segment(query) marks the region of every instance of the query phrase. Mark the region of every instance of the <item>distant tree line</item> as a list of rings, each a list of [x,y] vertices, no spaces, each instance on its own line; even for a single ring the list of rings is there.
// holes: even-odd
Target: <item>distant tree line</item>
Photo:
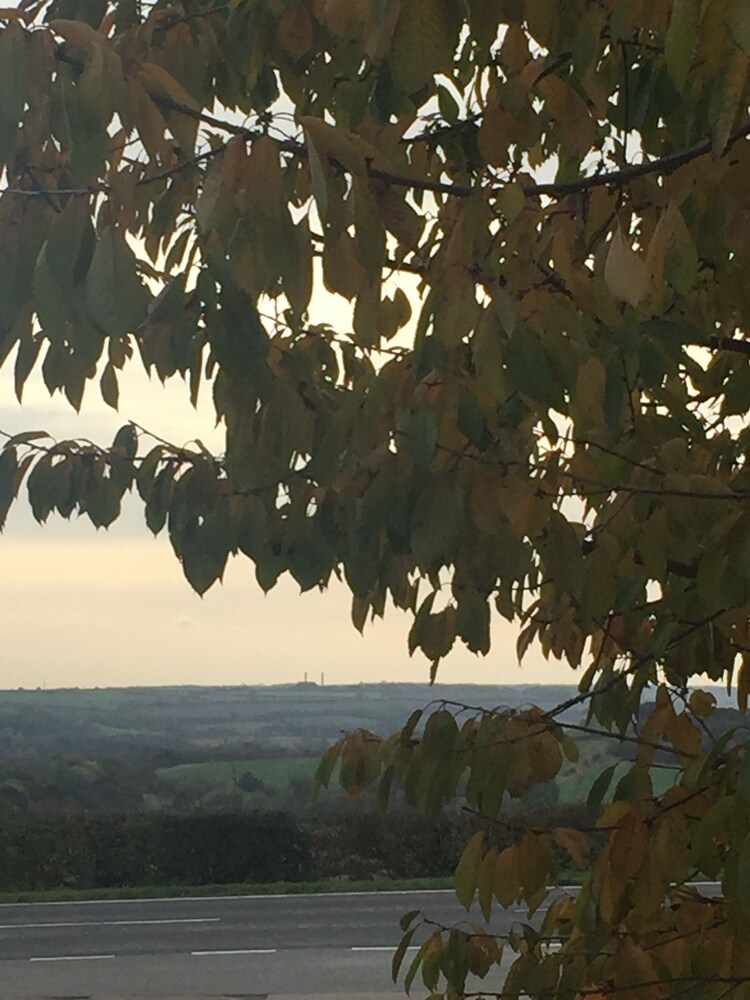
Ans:
[[[23,811],[5,815],[0,834],[0,891],[23,891],[65,888],[102,888],[156,885],[189,885],[312,880],[325,877],[364,878],[379,876],[402,878],[451,876],[468,832],[476,827],[476,818],[459,810],[430,817],[405,808],[384,815],[369,807],[305,819],[282,811],[201,814],[49,812]],[[497,834],[499,845],[517,842],[530,822],[539,827],[561,822],[571,826],[586,825],[587,813],[583,806],[549,806],[512,814]]]
[[[6,817],[0,838],[0,887],[6,890],[39,890],[66,887],[103,888],[127,886],[261,882],[303,879],[310,868],[310,836],[294,818],[284,813],[193,815],[166,815],[155,813],[104,814],[74,813],[43,814],[32,812]]]

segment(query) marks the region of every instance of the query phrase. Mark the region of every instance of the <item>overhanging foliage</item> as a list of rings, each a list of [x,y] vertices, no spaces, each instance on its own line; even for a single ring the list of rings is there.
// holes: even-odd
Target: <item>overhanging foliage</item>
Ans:
[[[166,530],[191,586],[202,593],[221,577],[230,554],[250,556],[264,589],[288,572],[307,590],[341,574],[351,589],[356,627],[392,604],[414,615],[409,644],[436,664],[458,641],[481,655],[490,651],[492,611],[521,624],[519,653],[538,640],[546,654],[584,668],[580,698],[594,723],[638,744],[635,765],[587,834],[534,832],[498,855],[488,833],[471,841],[457,874],[463,900],[540,903],[556,869],[554,846],[579,860],[593,850],[592,876],[579,897],[551,904],[539,933],[526,926],[510,943],[519,952],[502,996],[722,997],[750,992],[750,758],[731,733],[713,746],[701,727],[713,697],[685,690],[695,676],[735,682],[743,711],[750,691],[750,479],[747,468],[750,157],[748,106],[750,10],[745,0],[190,0],[173,4],[117,0],[24,0],[0,30],[0,156],[6,167],[0,202],[0,354],[14,364],[18,394],[34,367],[77,408],[91,379],[114,407],[122,368],[139,362],[163,379],[182,375],[193,400],[208,385],[227,435],[225,453],[169,445],[127,424],[109,448],[27,434],[9,438],[0,456],[0,520],[23,487],[37,519],[81,513],[105,528],[117,518],[123,493],[136,487],[152,532]],[[320,776],[343,754],[342,780],[354,792],[383,773],[425,807],[438,806],[469,771],[468,804],[493,824],[505,793],[520,796],[578,752],[558,713],[471,710],[465,723],[446,705],[417,734],[417,719],[389,741],[358,733],[334,748]],[[499,944],[482,933],[456,931],[431,937],[407,977],[460,996],[468,971],[485,974],[499,958]],[[318,283],[351,304],[351,326],[310,325],[309,307]],[[650,774],[656,753],[672,755],[680,774],[666,795],[654,795]],[[723,879],[726,898],[706,903],[683,885],[694,874]],[[642,693],[656,686],[656,707],[642,730],[637,721]],[[550,935],[566,942],[558,953],[542,947]]]

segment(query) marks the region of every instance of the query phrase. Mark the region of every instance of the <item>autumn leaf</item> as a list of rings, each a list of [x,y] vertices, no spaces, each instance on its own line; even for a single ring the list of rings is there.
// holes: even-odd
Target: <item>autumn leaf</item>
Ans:
[[[615,299],[637,308],[647,294],[650,286],[650,280],[645,261],[627,244],[618,226],[613,235],[605,265],[604,278],[609,291]]]

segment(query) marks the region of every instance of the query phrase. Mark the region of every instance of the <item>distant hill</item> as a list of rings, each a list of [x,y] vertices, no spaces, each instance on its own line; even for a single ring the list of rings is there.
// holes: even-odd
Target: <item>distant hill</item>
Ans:
[[[201,758],[239,748],[287,753],[319,752],[343,731],[363,726],[381,734],[399,729],[414,709],[445,701],[471,706],[505,706],[519,708],[533,703],[547,710],[577,695],[575,685],[478,685],[386,683],[326,686],[308,683],[261,686],[192,686],[0,691],[0,753],[14,757],[73,753],[94,756],[132,754],[175,754],[186,760],[193,751]],[[732,704],[724,692],[715,689],[720,706]],[[578,719],[584,710],[578,705],[570,714]]]
[[[385,683],[327,686],[305,683],[287,685],[214,687],[192,686],[0,691],[0,752],[14,756],[78,753],[92,755],[195,750],[250,744],[283,751],[320,750],[343,731],[362,726],[377,732],[390,732],[402,726],[413,709],[444,700],[472,706],[522,706],[534,703],[548,709],[575,695],[577,689],[571,685],[442,685]]]

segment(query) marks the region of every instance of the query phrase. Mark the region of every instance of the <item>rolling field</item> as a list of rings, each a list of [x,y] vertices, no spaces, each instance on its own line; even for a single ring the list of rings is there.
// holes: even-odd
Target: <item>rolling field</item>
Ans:
[[[243,773],[249,771],[265,785],[276,790],[283,790],[288,787],[291,779],[302,778],[311,783],[319,762],[318,756],[291,757],[230,761],[213,761],[179,765],[157,770],[158,777],[171,782],[209,782],[215,786],[231,789]]]

